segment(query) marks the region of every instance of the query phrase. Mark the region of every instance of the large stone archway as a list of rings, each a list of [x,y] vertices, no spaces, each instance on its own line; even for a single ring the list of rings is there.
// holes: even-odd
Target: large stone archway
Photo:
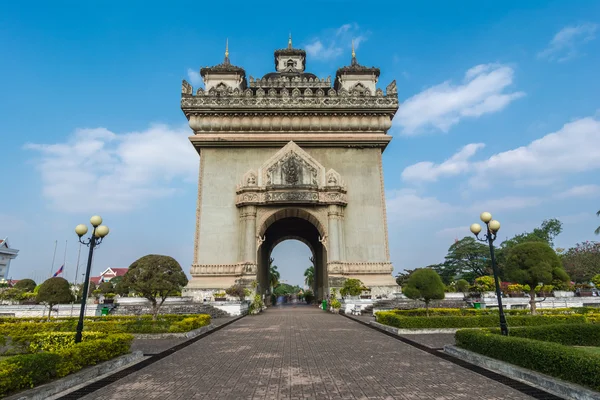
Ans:
[[[358,278],[376,294],[389,294],[397,290],[390,263],[381,154],[391,139],[387,133],[398,104],[395,81],[386,87],[386,93],[376,87],[380,69],[360,66],[353,55],[351,65],[338,69],[333,86],[330,78],[321,79],[305,71],[306,55],[304,50],[292,48],[290,43],[288,48],[275,51],[276,72],[247,81],[244,69],[231,65],[227,54],[222,64],[200,70],[206,87],[194,93],[190,84],[183,81],[181,106],[194,133],[190,140],[200,154],[200,163],[194,256],[188,293],[202,293],[225,289],[237,282],[247,283],[259,281],[264,292],[266,279],[264,265],[273,247],[285,238],[297,238],[307,244],[319,262],[319,297],[325,296],[330,287],[339,287],[345,278]]]

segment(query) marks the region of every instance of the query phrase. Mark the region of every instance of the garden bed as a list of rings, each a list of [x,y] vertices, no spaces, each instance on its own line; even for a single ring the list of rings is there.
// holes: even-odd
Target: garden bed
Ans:
[[[587,387],[597,391],[600,390],[600,356],[588,350],[573,346],[573,342],[586,346],[595,346],[600,337],[600,326],[595,324],[569,325],[550,325],[542,327],[512,328],[509,336],[501,336],[498,329],[488,330],[459,330],[455,336],[458,347],[496,359]],[[539,340],[528,338],[540,334]]]
[[[13,353],[22,352],[0,360],[0,397],[20,390],[33,387],[70,374],[78,371],[88,366],[94,365],[128,353],[134,336],[124,333],[108,334],[100,332],[87,332],[82,342],[74,344],[75,332],[46,332],[21,335],[11,334],[10,341],[14,346],[8,346]],[[3,337],[3,343],[8,342],[7,337]]]
[[[492,315],[452,316],[436,316],[424,317],[416,316],[412,317],[402,316],[393,311],[376,312],[376,319],[378,323],[402,329],[430,329],[453,328],[482,328],[499,326],[498,314]],[[582,315],[509,315],[506,317],[508,325],[512,327],[523,326],[534,326],[554,324],[580,324],[588,322],[586,316]]]

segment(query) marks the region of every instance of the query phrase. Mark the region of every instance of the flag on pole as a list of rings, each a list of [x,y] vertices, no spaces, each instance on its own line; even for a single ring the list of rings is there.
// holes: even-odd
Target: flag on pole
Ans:
[[[56,277],[63,272],[64,267],[64,263],[54,274],[53,277]]]

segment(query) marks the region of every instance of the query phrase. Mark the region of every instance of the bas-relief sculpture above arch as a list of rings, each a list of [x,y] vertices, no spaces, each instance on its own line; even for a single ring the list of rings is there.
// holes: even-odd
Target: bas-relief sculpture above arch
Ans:
[[[292,55],[304,63],[305,54],[303,50],[289,48],[275,52],[277,72],[268,74],[268,78],[246,81],[245,70],[230,64],[228,56],[221,65],[202,69],[201,74],[209,91],[199,89],[194,97],[192,87],[185,80],[182,86],[182,108],[194,133],[189,139],[201,155],[194,258],[188,290],[222,290],[237,282],[247,283],[257,279],[265,283],[265,261],[275,245],[285,239],[298,239],[307,244],[317,259],[321,273],[318,278],[319,296],[326,295],[329,287],[339,286],[345,277],[360,278],[375,294],[397,291],[389,258],[381,153],[391,139],[386,133],[398,105],[395,83],[388,85],[387,94],[375,87],[379,69],[360,66],[353,56],[352,65],[338,70],[334,87],[330,78],[320,79],[304,72],[304,68],[292,71],[280,57]],[[337,80],[353,84],[347,89],[338,85]]]

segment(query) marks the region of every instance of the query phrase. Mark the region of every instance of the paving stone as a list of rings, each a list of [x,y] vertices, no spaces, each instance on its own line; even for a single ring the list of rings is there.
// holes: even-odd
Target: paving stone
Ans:
[[[434,356],[341,316],[324,312],[313,307],[284,307],[279,309],[270,309],[260,315],[246,317],[149,366],[84,397],[84,399],[280,399],[402,399],[408,400],[433,399],[444,400],[467,399],[532,399],[509,387]]]

